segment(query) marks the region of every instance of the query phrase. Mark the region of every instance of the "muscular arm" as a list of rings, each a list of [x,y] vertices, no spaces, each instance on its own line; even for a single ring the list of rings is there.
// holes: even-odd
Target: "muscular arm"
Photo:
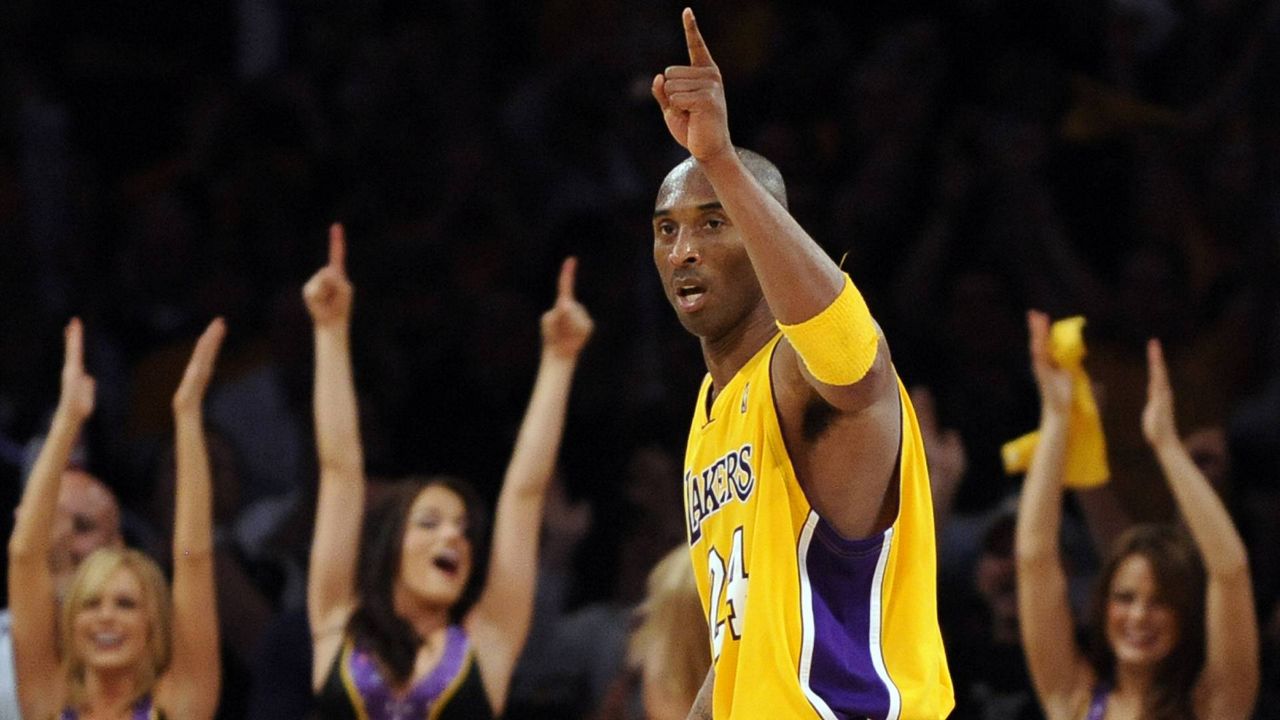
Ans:
[[[749,171],[736,151],[730,146],[727,151],[700,162],[727,214],[738,227],[769,307],[780,324],[793,325],[812,319],[832,304],[844,286],[844,274],[825,252]],[[898,398],[887,344],[881,336],[874,363],[863,377],[850,385],[830,385],[816,379],[805,363],[796,361],[797,354],[790,342],[783,342],[777,359],[783,370],[774,377],[805,389],[806,393],[816,392],[826,402],[844,413],[857,414],[877,405],[895,406]],[[890,423],[891,434],[896,436],[896,411]],[[897,443],[891,443],[888,453],[895,453]]]
[[[652,90],[672,136],[696,158],[726,215],[740,234],[770,311],[779,322],[789,326],[809,321],[830,307],[844,289],[844,274],[753,173],[730,141],[722,79],[690,10],[686,9],[683,18],[690,65],[671,67],[654,79]],[[774,357],[773,373],[775,396],[788,444],[795,456],[815,455],[798,469],[808,497],[818,511],[845,536],[860,536],[884,523],[881,506],[892,476],[899,445],[901,421],[897,385],[886,342],[865,316],[858,331],[870,341],[860,344],[833,337],[827,348],[858,353],[875,346],[874,358],[866,372],[842,385],[821,381],[811,371],[815,357],[802,358],[789,339],[781,342]],[[824,434],[826,442],[843,449],[815,453],[812,436],[798,430],[815,401],[821,401],[840,415]]]
[[[1223,718],[1247,718],[1252,711],[1259,691],[1259,636],[1246,549],[1224,505],[1194,462],[1178,435],[1174,419],[1173,396],[1159,342],[1152,340],[1148,347],[1149,382],[1148,399],[1142,420],[1144,434],[1155,454],[1181,514],[1203,560],[1207,576],[1205,613],[1206,659],[1194,696],[1206,717]]]

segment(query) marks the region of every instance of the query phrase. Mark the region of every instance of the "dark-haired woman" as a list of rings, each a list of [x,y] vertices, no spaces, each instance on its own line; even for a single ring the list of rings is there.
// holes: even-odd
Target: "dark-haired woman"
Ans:
[[[349,346],[350,315],[353,291],[344,269],[345,243],[340,225],[330,230],[329,262],[304,287],[304,297],[314,325],[316,364],[314,398],[320,485],[308,589],[308,613],[313,635],[313,684],[322,718],[475,719],[502,715],[513,670],[526,638],[532,614],[539,530],[544,498],[559,448],[571,382],[578,357],[592,330],[592,320],[573,295],[575,261],[567,259],[560,273],[557,302],[542,318],[542,355],[537,379],[499,494],[489,555],[480,548],[485,529],[480,504],[464,483],[440,477],[400,484],[377,506],[362,540],[361,525],[366,491]]]
[[[1076,644],[1059,550],[1063,467],[1068,438],[1067,421],[1072,398],[1072,377],[1052,363],[1048,350],[1048,317],[1035,311],[1028,316],[1032,364],[1042,401],[1040,440],[1027,475],[1017,518],[1016,541],[1019,603],[1023,642],[1036,692],[1049,720],[1229,720],[1249,718],[1260,686],[1258,633],[1245,548],[1224,507],[1183,446],[1175,427],[1172,394],[1159,342],[1150,340],[1148,400],[1142,416],[1142,429],[1159,462],[1186,527],[1143,525],[1133,527],[1118,539],[1101,574],[1083,648]]]

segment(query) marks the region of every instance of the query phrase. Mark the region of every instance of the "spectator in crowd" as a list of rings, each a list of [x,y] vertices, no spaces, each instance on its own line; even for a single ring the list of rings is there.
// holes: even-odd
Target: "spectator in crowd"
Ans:
[[[1048,719],[1122,717],[1158,720],[1181,718],[1248,719],[1259,692],[1258,632],[1245,547],[1223,505],[1179,438],[1174,419],[1173,396],[1158,340],[1148,342],[1148,400],[1141,419],[1141,428],[1162,469],[1187,529],[1150,524],[1133,526],[1117,541],[1104,565],[1086,624],[1087,641],[1083,646],[1076,642],[1059,548],[1064,467],[1073,384],[1070,374],[1054,365],[1048,351],[1049,321],[1042,312],[1028,314],[1032,366],[1040,392],[1042,414],[1039,439],[1023,489],[1016,529],[1018,595],[1023,645],[1038,699]]]
[[[561,269],[555,305],[542,316],[542,360],[525,419],[514,448],[496,510],[491,555],[486,558],[480,502],[463,482],[442,475],[399,484],[376,506],[362,533],[358,518],[365,505],[366,488],[349,343],[353,288],[345,271],[345,240],[342,227],[336,224],[330,229],[329,261],[303,288],[315,328],[315,415],[320,485],[309,581],[308,608],[314,650],[312,679],[321,718],[348,718],[370,703],[391,703],[401,715],[464,719],[502,716],[513,671],[528,632],[533,607],[537,562],[536,534],[557,457],[574,369],[594,323],[573,295],[575,259],[567,259]]]
[[[49,434],[31,474],[9,546],[9,593],[13,618],[13,639],[20,708],[27,718],[117,717],[121,714],[207,720],[213,717],[219,692],[218,635],[215,606],[210,472],[203,432],[202,403],[226,326],[216,319],[199,339],[172,402],[176,427],[177,487],[173,545],[174,569],[172,594],[157,564],[138,551],[113,547],[99,548],[81,562],[59,606],[53,569],[49,565],[60,480],[74,442],[94,406],[95,384],[84,368],[82,327],[78,318],[67,325],[61,394]]]
[[[62,598],[76,570],[82,561],[95,550],[104,547],[118,548],[123,545],[119,506],[113,493],[95,476],[73,464],[63,471],[59,485],[49,565],[53,574],[53,583],[57,597]],[[9,610],[0,610],[0,717],[20,719],[12,646],[11,620]]]

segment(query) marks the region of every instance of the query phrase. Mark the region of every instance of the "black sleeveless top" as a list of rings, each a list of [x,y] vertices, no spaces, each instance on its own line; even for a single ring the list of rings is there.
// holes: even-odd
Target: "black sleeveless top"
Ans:
[[[486,694],[465,632],[459,627],[451,626],[446,634],[445,649],[436,667],[400,695],[384,679],[375,657],[348,638],[338,655],[317,697],[316,716],[322,720],[493,720],[494,716]]]

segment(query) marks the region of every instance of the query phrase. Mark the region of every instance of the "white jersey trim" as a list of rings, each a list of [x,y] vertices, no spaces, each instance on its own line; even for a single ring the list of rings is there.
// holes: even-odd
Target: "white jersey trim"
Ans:
[[[810,686],[810,679],[814,641],[814,622],[812,608],[812,592],[807,565],[808,552],[819,517],[811,509],[801,532],[798,545],[798,562],[801,599],[802,639],[799,667],[799,681],[803,691],[813,707],[824,720],[840,720],[822,698]]]
[[[812,606],[812,592],[807,563],[808,553],[819,518],[816,512],[811,510],[801,531],[797,550],[801,598],[802,642],[799,661],[798,678],[805,696],[823,720],[840,720],[820,695],[811,688],[810,683],[815,636],[815,625]],[[889,707],[886,720],[899,720],[901,712],[901,694],[886,670],[881,642],[882,603],[884,575],[891,549],[894,528],[886,529],[872,582],[869,606],[869,628],[868,649],[872,664],[889,697]]]
[[[881,629],[883,586],[884,575],[892,545],[894,528],[890,527],[884,534],[884,540],[872,583],[870,603],[869,632],[869,651],[875,669],[889,694],[890,706],[886,720],[898,720],[901,712],[901,697],[900,692],[889,675],[884,662],[881,640]]]

